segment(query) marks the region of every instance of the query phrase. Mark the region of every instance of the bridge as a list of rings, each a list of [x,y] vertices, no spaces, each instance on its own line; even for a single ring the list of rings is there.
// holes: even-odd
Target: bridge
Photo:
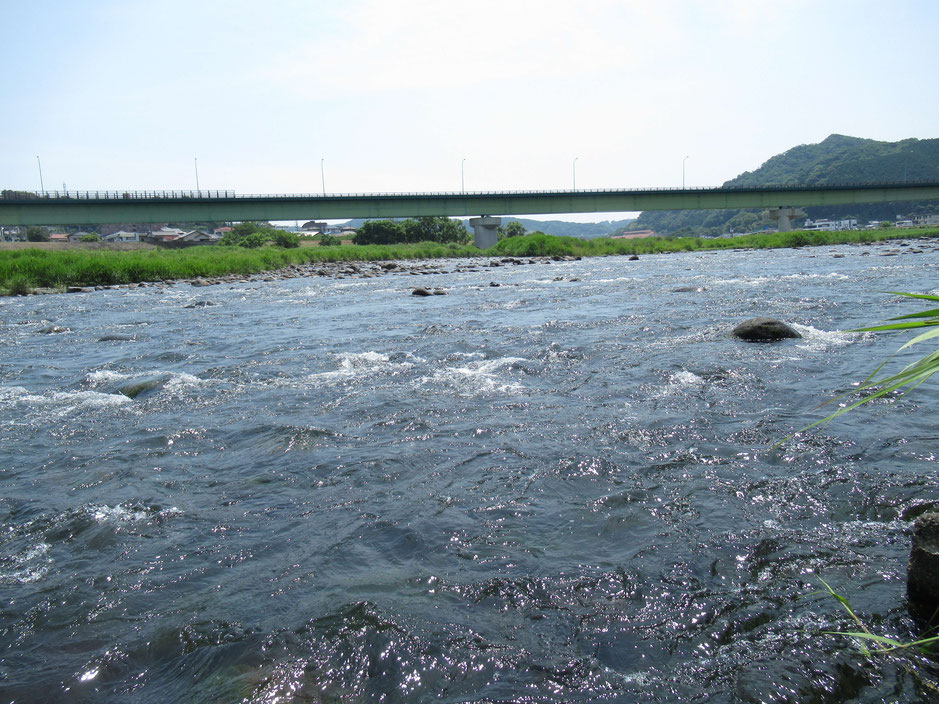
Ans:
[[[939,200],[939,182],[849,185],[724,188],[672,188],[530,191],[327,194],[242,195],[229,191],[125,191],[33,193],[7,190],[0,192],[0,226],[167,222],[211,222],[344,219],[359,218],[375,219],[429,216],[454,216],[551,214],[661,210],[721,209],[778,209],[782,215],[796,207],[930,200]]]

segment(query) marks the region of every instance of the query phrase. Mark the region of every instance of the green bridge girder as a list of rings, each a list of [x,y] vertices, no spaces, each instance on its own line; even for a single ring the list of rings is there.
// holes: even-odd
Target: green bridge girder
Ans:
[[[205,222],[312,220],[365,218],[374,219],[426,216],[533,215],[598,212],[627,212],[657,210],[727,209],[822,206],[903,201],[939,200],[939,183],[895,183],[891,184],[794,187],[607,190],[479,192],[238,196],[228,192],[200,192],[148,193],[125,192],[67,194],[30,194],[5,192],[0,198],[0,226],[126,223]]]

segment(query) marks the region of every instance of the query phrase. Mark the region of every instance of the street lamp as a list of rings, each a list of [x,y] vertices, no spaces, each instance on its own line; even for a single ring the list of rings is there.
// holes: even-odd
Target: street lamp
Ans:
[[[576,190],[576,163],[579,157],[574,157],[572,164],[572,190]]]
[[[463,158],[461,164],[461,192],[465,194],[465,176],[464,167],[466,159],[467,158]]]
[[[45,193],[42,174],[40,156],[36,155],[39,172],[40,181],[41,187],[41,193]]]
[[[685,163],[689,156],[685,156],[683,160],[682,167],[682,187],[684,190],[685,186]]]
[[[321,171],[322,187],[322,191],[324,197],[326,194],[325,181],[324,162],[324,158],[321,158]]]

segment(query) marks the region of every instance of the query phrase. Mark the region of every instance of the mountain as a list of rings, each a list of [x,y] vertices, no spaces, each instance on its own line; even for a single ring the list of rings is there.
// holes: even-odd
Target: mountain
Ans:
[[[774,156],[754,171],[746,172],[724,183],[723,187],[858,184],[911,181],[939,181],[939,139],[908,139],[897,142],[886,142],[834,134],[817,144],[801,145]],[[714,235],[724,233],[731,229],[755,229],[776,223],[759,211],[710,210],[706,211],[646,211],[627,229],[652,229],[662,234]],[[804,208],[809,218],[856,218],[862,221],[892,219],[899,215],[939,213],[939,201],[924,202],[905,202]]]

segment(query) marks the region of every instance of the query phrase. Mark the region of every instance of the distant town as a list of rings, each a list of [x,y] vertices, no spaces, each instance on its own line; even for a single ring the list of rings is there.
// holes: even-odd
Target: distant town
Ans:
[[[37,228],[15,227],[0,227],[0,242],[42,241],[64,243],[100,242],[111,243],[127,243],[138,242],[173,248],[217,244],[232,228],[231,224],[198,227],[191,229],[176,227],[168,224],[133,224],[101,225],[87,230],[76,227],[61,227],[55,231],[49,228],[41,228],[41,237],[29,237],[29,231]],[[857,219],[805,219],[801,226],[793,229],[803,231],[834,231],[888,228],[909,228],[939,225],[939,214],[899,216],[892,220],[875,220],[864,222]],[[352,239],[357,230],[351,223],[331,225],[320,221],[310,221],[302,224],[273,227],[304,237],[317,238],[327,235],[348,241]],[[652,229],[630,229],[626,227],[605,235],[614,239],[634,239],[658,236],[658,232]],[[555,225],[560,224],[570,229],[574,237],[596,237],[597,233],[579,234],[576,230],[580,224],[586,228],[597,225],[554,221]],[[724,239],[755,233],[750,231],[728,232],[716,236]],[[773,228],[766,228],[755,232],[775,232]],[[538,225],[533,221],[524,221],[530,227]]]

